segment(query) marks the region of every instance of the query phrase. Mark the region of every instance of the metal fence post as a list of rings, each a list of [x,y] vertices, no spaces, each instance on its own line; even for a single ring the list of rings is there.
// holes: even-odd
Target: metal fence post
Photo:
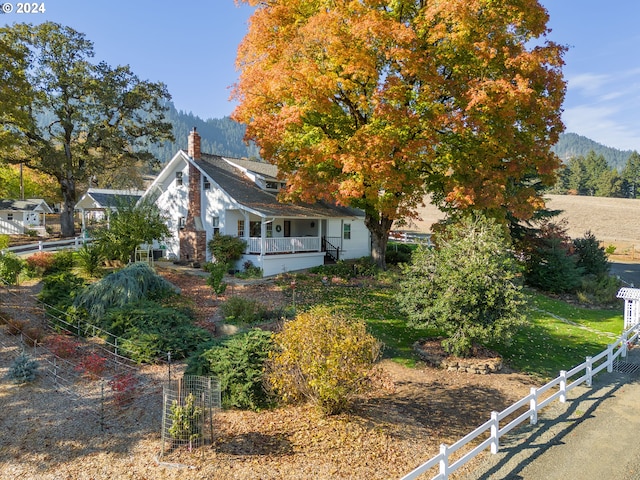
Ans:
[[[58,384],[57,365],[57,359],[54,355],[53,364],[54,371],[53,372],[54,378],[54,382],[55,390],[58,391]]]

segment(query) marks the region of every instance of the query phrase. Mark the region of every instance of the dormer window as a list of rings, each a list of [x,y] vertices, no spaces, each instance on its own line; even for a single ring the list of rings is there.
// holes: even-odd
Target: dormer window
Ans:
[[[210,190],[211,186],[211,184],[208,178],[209,177],[203,177],[203,189],[206,190]]]
[[[267,181],[266,184],[266,189],[273,190],[278,190],[278,182],[271,181]]]
[[[176,185],[179,186],[183,185],[183,172],[181,171],[177,172],[176,173]]]

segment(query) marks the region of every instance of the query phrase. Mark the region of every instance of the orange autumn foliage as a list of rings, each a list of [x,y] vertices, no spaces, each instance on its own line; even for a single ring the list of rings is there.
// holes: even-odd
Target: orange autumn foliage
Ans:
[[[445,2],[426,2],[411,0],[242,0],[256,8],[236,60],[241,75],[231,95],[239,102],[232,118],[247,124],[247,138],[259,144],[263,158],[276,164],[287,181],[285,200],[326,200],[363,209],[372,238],[374,258],[383,254],[389,230],[396,219],[413,218],[426,193],[433,193],[442,208],[481,209],[500,217],[529,218],[541,204],[533,184],[553,185],[560,160],[550,151],[564,127],[559,116],[566,86],[561,72],[564,47],[546,40],[548,13],[536,0],[449,0]]]

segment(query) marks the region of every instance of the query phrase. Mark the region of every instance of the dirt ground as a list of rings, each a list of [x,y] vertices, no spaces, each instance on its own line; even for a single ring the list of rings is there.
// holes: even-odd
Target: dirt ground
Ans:
[[[286,407],[261,412],[223,411],[214,415],[214,443],[191,451],[179,450],[160,458],[162,386],[167,377],[166,366],[140,368],[139,375],[146,380],[131,402],[124,407],[97,401],[100,381],[80,377],[67,390],[57,391],[49,378],[41,377],[34,383],[21,386],[13,385],[6,376],[9,367],[19,352],[16,336],[8,335],[5,325],[0,336],[0,478],[39,479],[299,479],[383,479],[400,478],[437,453],[441,443],[453,443],[487,420],[492,410],[500,410],[525,396],[536,383],[526,376],[506,371],[485,375],[453,373],[423,365],[410,369],[386,360],[380,363],[385,375],[377,390],[359,399],[351,413],[328,418],[320,416],[311,406]],[[203,277],[164,269],[162,274],[181,288],[183,294],[194,300],[200,324],[210,327],[217,316],[217,305]],[[11,293],[0,291],[0,312],[13,318],[27,319],[30,324],[44,321],[30,295],[36,286],[23,284]],[[277,286],[268,283],[256,285],[234,285],[225,295],[246,295],[274,304],[287,301]],[[68,392],[82,392],[76,396]]]

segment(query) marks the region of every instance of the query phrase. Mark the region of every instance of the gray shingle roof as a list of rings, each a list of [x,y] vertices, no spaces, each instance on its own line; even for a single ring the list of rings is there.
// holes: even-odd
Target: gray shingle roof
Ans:
[[[95,202],[103,207],[117,207],[121,202],[126,203],[134,203],[138,201],[141,197],[141,195],[124,194],[102,193],[97,193],[93,192],[88,194],[95,200]]]
[[[252,181],[244,176],[240,170],[227,162],[221,157],[216,155],[202,154],[202,158],[195,161],[196,165],[213,181],[239,203],[267,216],[308,217],[329,217],[362,216],[362,212],[358,210],[344,207],[332,206],[324,203],[308,204],[292,204],[282,203],[278,201],[275,193],[262,190]],[[277,178],[277,168],[273,165],[245,160],[240,164],[237,159],[228,159],[243,168],[273,178]]]
[[[11,211],[36,211],[38,207],[42,206],[41,210],[50,214],[51,210],[43,199],[34,199],[16,200],[4,199],[0,201],[0,210]]]

